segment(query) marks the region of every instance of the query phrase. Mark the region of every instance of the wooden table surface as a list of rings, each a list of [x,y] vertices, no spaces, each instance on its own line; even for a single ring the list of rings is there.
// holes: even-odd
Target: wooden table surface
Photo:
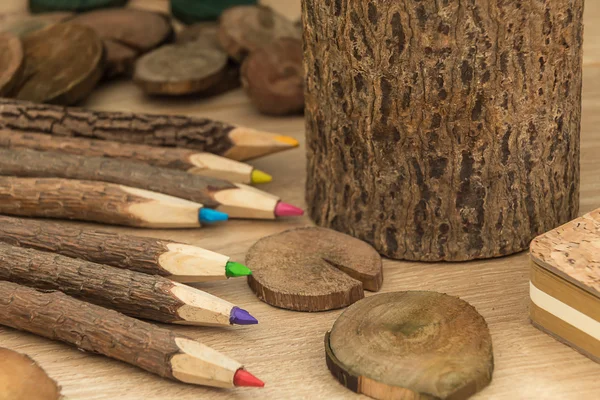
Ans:
[[[276,309],[257,300],[242,278],[223,282],[199,285],[203,289],[251,311],[260,321],[259,326],[225,329],[178,327],[172,329],[198,339],[244,363],[247,368],[266,382],[265,389],[218,390],[170,382],[125,364],[100,356],[87,354],[71,347],[10,329],[0,327],[0,345],[29,354],[63,387],[64,394],[70,399],[339,399],[367,398],[349,392],[333,379],[325,365],[323,337],[342,310],[311,314]],[[474,398],[481,399],[595,399],[600,397],[600,366],[531,326],[528,319],[528,254],[523,253],[506,258],[457,264],[384,261],[384,292],[403,290],[434,290],[458,296],[474,305],[487,320],[493,339],[495,366],[492,384]],[[96,109],[190,114],[217,119],[292,136],[303,142],[303,121],[302,117],[266,118],[255,112],[240,90],[210,100],[185,99],[175,100],[147,99],[131,82],[115,82],[100,87],[84,105]],[[586,1],[585,63],[582,138],[582,160],[581,213],[600,207],[600,44],[600,1]],[[261,237],[292,228],[312,224],[308,218],[287,221],[232,221],[223,226],[198,230],[156,231],[108,228],[113,230],[186,242],[230,255],[242,263],[247,249]],[[303,147],[254,161],[255,166],[273,174],[275,182],[261,187],[293,203],[304,205],[305,160]],[[299,14],[299,0],[269,0],[269,2],[292,17]],[[12,11],[24,8],[25,0],[3,0],[0,5],[0,11]],[[163,8],[165,1],[143,1]]]

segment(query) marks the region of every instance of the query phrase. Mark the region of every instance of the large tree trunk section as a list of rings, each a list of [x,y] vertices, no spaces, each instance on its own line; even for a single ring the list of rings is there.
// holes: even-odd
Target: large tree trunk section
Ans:
[[[303,0],[303,8],[307,102],[306,108],[308,169],[307,198],[310,214],[317,224],[349,233],[374,245],[383,254],[393,258],[430,261],[443,260],[457,261],[506,255],[526,249],[531,239],[577,216],[579,198],[579,139],[581,104],[583,0],[547,0],[531,2],[462,1],[422,2],[399,0],[382,2],[351,0],[333,1]]]

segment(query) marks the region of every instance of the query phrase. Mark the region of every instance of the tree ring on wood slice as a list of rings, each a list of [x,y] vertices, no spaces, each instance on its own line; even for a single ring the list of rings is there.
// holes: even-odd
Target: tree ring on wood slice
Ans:
[[[128,0],[29,0],[29,8],[32,13],[48,12],[55,11],[73,11],[78,12],[87,11],[99,8],[116,7],[124,6]]]
[[[24,62],[24,53],[22,44],[20,38],[9,32],[0,33],[0,96],[3,96],[9,93],[20,80],[22,75]]]
[[[378,291],[383,283],[382,262],[378,253],[368,244],[344,234],[324,228],[309,227],[290,230],[261,239],[247,252],[246,264],[254,273],[248,277],[248,284],[260,300],[277,307],[298,311],[324,311],[345,307],[363,298],[364,294],[363,290]]]
[[[170,22],[167,16],[163,14],[144,10],[121,8],[106,9],[89,12],[78,15],[69,21],[75,23],[84,25],[90,27],[99,35],[101,39],[109,39],[131,48],[141,53],[143,53],[155,48],[168,41],[173,37],[173,30]]]
[[[278,38],[287,37],[300,38],[300,34],[293,22],[269,8],[264,6],[239,6],[228,9],[221,15],[220,22],[219,32],[218,32],[220,44],[231,57],[239,61],[241,61],[251,52],[271,43]]]
[[[207,47],[198,42],[188,42],[190,43],[163,46],[139,58],[135,65],[134,80],[145,92],[150,94],[175,95],[198,93],[211,88],[222,79],[227,63],[227,57],[222,51]]]
[[[0,400],[57,400],[61,398],[60,387],[45,372],[36,362],[26,355],[4,348],[0,348],[0,390]]]
[[[71,23],[64,22],[34,32],[24,37],[23,42],[25,56],[24,81],[16,91],[15,98],[41,103],[49,103],[67,105],[73,104],[87,97],[96,85],[103,74],[104,48],[101,41],[94,31],[87,27]]]
[[[49,13],[45,13],[34,15],[23,15],[23,14],[12,16],[2,20],[0,24],[0,32],[11,32],[17,36],[22,37],[28,34],[66,20],[74,15],[72,12],[51,12]]]
[[[378,399],[465,399],[480,391],[490,383],[494,367],[491,337],[485,320],[471,305],[461,299],[440,293],[421,291],[407,291],[381,294],[361,300],[342,313],[325,337],[326,360],[329,369],[336,379],[350,390]]]
[[[242,66],[242,83],[254,106],[262,113],[272,115],[282,115],[301,112],[304,107],[304,83],[302,42],[298,39],[292,38],[281,38],[251,53],[245,60]]]

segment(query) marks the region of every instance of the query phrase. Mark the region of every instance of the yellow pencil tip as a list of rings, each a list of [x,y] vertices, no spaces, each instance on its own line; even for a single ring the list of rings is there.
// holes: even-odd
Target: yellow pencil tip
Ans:
[[[291,137],[281,135],[274,138],[274,139],[279,142],[282,143],[295,147],[299,146],[299,142],[295,139]]]
[[[251,181],[255,184],[268,183],[272,181],[272,176],[262,171],[255,169],[252,172],[251,177]]]

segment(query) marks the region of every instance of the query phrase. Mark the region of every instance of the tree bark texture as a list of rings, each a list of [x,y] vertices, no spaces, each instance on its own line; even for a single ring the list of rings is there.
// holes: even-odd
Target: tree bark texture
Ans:
[[[74,297],[121,312],[132,317],[148,319],[168,323],[182,320],[176,312],[185,304],[171,293],[174,283],[166,278],[134,272],[51,253],[12,246],[5,243],[0,243],[0,280],[5,280],[42,290],[57,290]]]
[[[583,0],[492,1],[488,0],[411,1],[303,0],[303,9],[307,103],[306,110],[308,174],[306,195],[310,214],[317,224],[349,233],[374,245],[383,254],[392,258],[428,261],[446,260],[455,261],[501,256],[526,249],[531,239],[577,216],[579,200],[579,144],[582,72]]]
[[[78,108],[55,106],[0,98],[0,128],[38,132],[64,136],[78,136],[123,142],[162,146],[191,148],[222,155],[235,145],[228,136],[235,126],[202,118],[171,115],[158,115],[135,113],[91,111]]]
[[[29,149],[41,151],[50,151],[85,156],[105,157],[128,160],[133,160],[159,167],[186,171],[196,166],[189,159],[199,151],[177,148],[130,144],[106,140],[100,140],[81,138],[73,138],[59,137],[45,134],[3,130],[0,134],[0,147],[12,149]]]
[[[59,179],[31,179],[0,176],[0,214],[28,217],[36,217],[79,220],[126,226],[143,227],[147,223],[129,211],[131,205],[148,202],[148,199],[136,196],[124,191],[117,185],[100,182],[95,182]]]
[[[0,324],[35,334],[53,340],[65,342],[87,351],[107,356],[136,366],[163,377],[174,379],[169,361],[180,350],[175,341],[176,336],[170,331],[126,316],[117,312],[77,300],[59,292],[45,293],[10,282],[0,281]]]
[[[212,197],[216,191],[238,188],[234,184],[220,179],[190,174],[183,171],[156,167],[137,162],[99,157],[87,157],[61,153],[47,152],[39,152],[31,150],[0,149],[0,174],[5,176],[58,178],[105,182],[153,191],[200,203],[208,207],[215,208],[222,205]]]
[[[158,239],[120,234],[87,229],[81,229],[51,222],[44,222],[31,219],[23,219],[0,216],[0,241],[11,245],[55,253],[70,257],[153,275],[168,276],[172,274],[160,267],[158,262],[160,255],[169,251],[167,245],[171,242],[163,241]]]

